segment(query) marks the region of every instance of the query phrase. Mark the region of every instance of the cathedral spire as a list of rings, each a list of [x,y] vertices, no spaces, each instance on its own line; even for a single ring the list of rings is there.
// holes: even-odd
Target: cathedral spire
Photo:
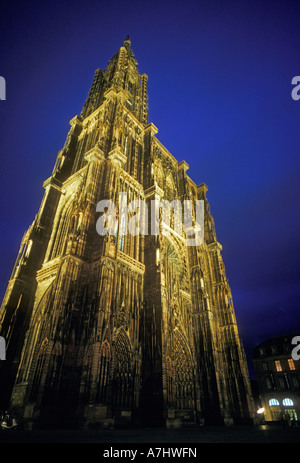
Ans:
[[[29,429],[51,427],[56,423],[65,427],[76,425],[90,428],[151,425],[174,427],[179,425],[245,422],[254,415],[250,383],[245,356],[239,337],[230,290],[206,195],[206,184],[197,185],[186,173],[187,162],[179,162],[155,136],[157,130],[153,123],[148,124],[147,74],[140,74],[130,46],[130,40],[128,36],[109,62],[105,70],[97,69],[89,94],[80,117],[73,117],[70,122],[71,127],[64,146],[59,152],[53,173],[44,183],[45,194],[33,223],[24,235],[0,311],[0,334],[7,342],[6,362],[0,362],[0,409],[11,406]],[[204,200],[204,239],[201,245],[186,237],[197,222],[197,202]],[[98,231],[98,222],[115,224],[104,234]]]
[[[138,120],[144,124],[148,124],[148,107],[147,84],[147,74],[139,74],[138,64],[134,54],[131,48],[131,41],[128,34],[119,49],[109,61],[105,70],[97,69],[95,73],[91,88],[86,101],[85,101],[81,115],[83,119],[88,116],[103,104],[105,100],[105,94],[107,90],[113,87],[118,91],[123,90],[128,91],[130,95],[127,101],[127,107],[135,116]]]

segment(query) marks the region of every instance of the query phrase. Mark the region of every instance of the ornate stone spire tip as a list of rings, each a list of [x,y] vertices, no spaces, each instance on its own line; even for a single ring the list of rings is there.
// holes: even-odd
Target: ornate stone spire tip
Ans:
[[[123,43],[124,46],[128,45],[126,46],[128,46],[132,45],[131,44],[130,36],[128,34]]]

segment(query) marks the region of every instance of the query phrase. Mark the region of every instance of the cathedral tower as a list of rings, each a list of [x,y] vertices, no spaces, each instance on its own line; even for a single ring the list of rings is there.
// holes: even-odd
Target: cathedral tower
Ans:
[[[5,338],[7,347],[6,361],[0,362],[2,406],[12,405],[22,415],[28,426],[120,426],[130,424],[181,426],[187,423],[235,423],[253,420],[253,404],[245,355],[239,337],[230,290],[206,195],[206,184],[197,185],[187,174],[188,164],[184,161],[178,162],[156,137],[157,129],[148,119],[147,75],[140,73],[128,36],[105,70],[96,70],[91,88],[81,113],[70,121],[70,128],[65,144],[58,154],[52,174],[44,183],[45,193],[39,210],[32,224],[24,235],[0,311],[0,335]],[[165,216],[157,206],[166,200],[170,205],[191,203],[191,228],[196,223],[196,202],[203,204],[204,218],[201,244],[187,245],[187,227],[180,234],[174,206]],[[130,222],[138,217],[138,233],[128,233]],[[98,226],[101,222],[109,232],[100,234]],[[115,220],[110,222],[110,203],[115,213]],[[157,219],[153,230],[153,210]],[[107,206],[102,208],[101,201],[107,201]]]

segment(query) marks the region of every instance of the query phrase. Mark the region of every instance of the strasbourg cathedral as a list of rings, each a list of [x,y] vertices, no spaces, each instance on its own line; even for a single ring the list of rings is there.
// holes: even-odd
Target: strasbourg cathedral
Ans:
[[[29,429],[48,427],[107,428],[127,426],[158,426],[177,427],[189,425],[252,423],[254,419],[254,407],[246,358],[239,334],[230,290],[213,221],[206,196],[207,186],[203,183],[198,185],[187,175],[188,165],[185,161],[178,162],[156,137],[157,129],[148,119],[147,74],[139,74],[136,60],[128,37],[104,70],[97,69],[81,114],[70,121],[70,129],[63,148],[59,151],[52,174],[43,184],[45,191],[38,213],[23,238],[0,311],[0,334],[6,341],[6,360],[0,361],[0,408],[9,407],[17,412]],[[96,207],[99,200],[108,199],[118,205],[120,191],[127,194],[128,201],[141,200],[150,207],[151,201],[202,200],[204,205],[204,240],[199,246],[187,246],[185,238],[175,230],[172,212],[169,225],[159,218],[159,233],[127,234],[120,231],[130,213],[124,208],[117,216],[117,230],[115,234],[100,235],[95,228],[99,215]]]

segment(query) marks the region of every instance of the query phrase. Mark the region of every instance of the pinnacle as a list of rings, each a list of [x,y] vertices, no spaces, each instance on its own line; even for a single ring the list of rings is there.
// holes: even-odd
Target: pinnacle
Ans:
[[[124,46],[129,46],[130,48],[131,42],[131,41],[129,36],[128,34],[123,43]]]

